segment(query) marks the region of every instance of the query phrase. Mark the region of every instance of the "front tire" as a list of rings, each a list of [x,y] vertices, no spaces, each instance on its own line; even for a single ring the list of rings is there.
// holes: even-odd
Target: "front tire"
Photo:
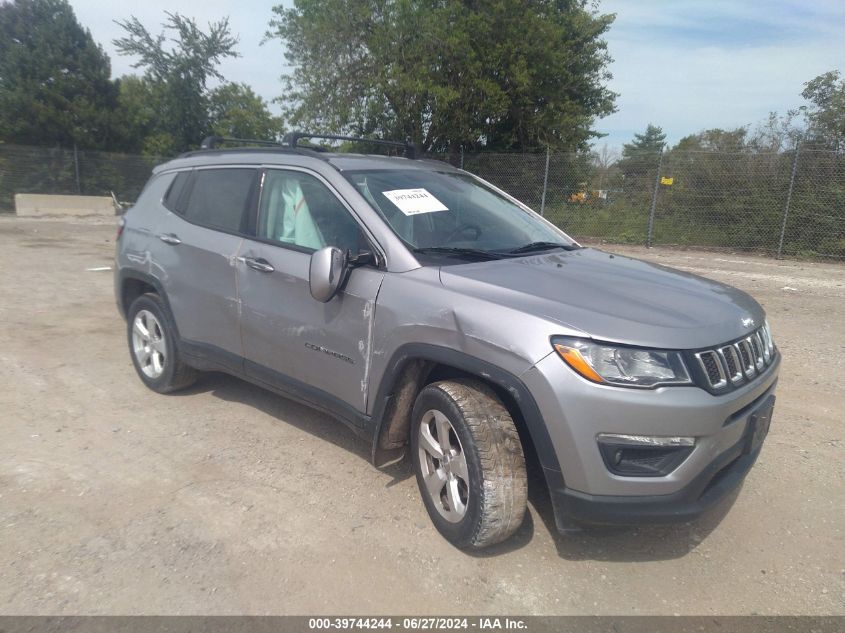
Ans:
[[[165,305],[157,294],[147,293],[134,300],[127,313],[127,332],[130,355],[137,373],[146,386],[159,393],[169,393],[189,386],[196,381],[197,371],[183,362],[180,355],[176,338],[176,331]]]
[[[440,533],[456,547],[479,549],[504,541],[521,526],[525,513],[527,498],[527,481],[523,449],[512,418],[493,390],[478,380],[455,380],[435,383],[425,387],[416,399],[412,414],[411,438],[412,458],[419,489],[430,518]]]

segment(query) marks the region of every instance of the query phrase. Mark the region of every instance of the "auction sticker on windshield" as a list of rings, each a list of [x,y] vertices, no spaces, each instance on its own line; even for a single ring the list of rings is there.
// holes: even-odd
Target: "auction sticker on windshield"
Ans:
[[[402,189],[382,192],[405,216],[412,216],[418,214],[449,210],[440,201],[424,188],[418,188],[416,189]]]

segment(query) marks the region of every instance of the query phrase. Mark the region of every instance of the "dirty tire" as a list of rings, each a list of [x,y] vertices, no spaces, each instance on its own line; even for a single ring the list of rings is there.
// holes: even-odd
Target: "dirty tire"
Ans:
[[[136,371],[144,384],[152,390],[163,394],[173,392],[188,387],[196,381],[198,373],[196,369],[185,364],[180,355],[175,328],[169,311],[159,296],[153,293],[145,293],[133,301],[127,313],[127,334],[130,356]],[[145,374],[141,367],[134,351],[133,340],[133,330],[135,318],[142,310],[152,313],[160,325],[163,335],[165,350],[165,358],[162,374],[154,378]]]
[[[417,397],[412,414],[411,436],[412,458],[419,489],[430,517],[436,528],[448,541],[460,548],[479,549],[502,542],[511,536],[523,523],[527,499],[527,481],[523,449],[512,417],[492,389],[480,381],[459,379],[434,383],[425,387]],[[447,417],[465,455],[468,475],[468,493],[462,518],[449,520],[443,516],[424,481],[425,455],[421,455],[420,428],[424,422],[424,416],[438,410]]]

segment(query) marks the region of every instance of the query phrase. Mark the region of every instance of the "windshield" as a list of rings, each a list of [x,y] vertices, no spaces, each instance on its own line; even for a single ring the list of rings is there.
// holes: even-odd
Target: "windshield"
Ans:
[[[529,211],[466,174],[409,169],[405,170],[374,170],[346,172],[346,176],[399,236],[416,252],[437,253],[459,256],[473,255],[495,257],[554,248],[571,248],[576,245],[566,234]]]

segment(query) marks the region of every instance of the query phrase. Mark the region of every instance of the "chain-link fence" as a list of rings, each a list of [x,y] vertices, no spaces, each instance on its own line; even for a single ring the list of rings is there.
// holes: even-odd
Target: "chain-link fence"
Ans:
[[[656,245],[679,245],[754,251],[777,256],[845,258],[845,154],[800,147],[796,150],[779,153],[688,151],[674,150],[630,156],[621,161],[604,161],[588,154],[542,153],[538,154],[470,153],[439,157],[485,178],[537,210],[579,240]],[[121,201],[134,201],[160,158],[98,152],[0,145],[0,211],[14,211],[14,193],[41,193],[103,195],[115,192]]]
[[[653,245],[679,245],[754,251],[777,256],[845,258],[845,154],[799,147],[786,153],[763,152],[667,151],[635,154],[616,161],[602,161],[600,157],[580,154],[461,154],[447,159],[493,183],[527,203],[575,237],[584,240]]]
[[[107,152],[0,144],[0,212],[14,212],[14,195],[18,193],[69,194],[107,196],[113,191],[121,200],[134,201],[148,179],[154,166],[164,160],[160,158]]]

